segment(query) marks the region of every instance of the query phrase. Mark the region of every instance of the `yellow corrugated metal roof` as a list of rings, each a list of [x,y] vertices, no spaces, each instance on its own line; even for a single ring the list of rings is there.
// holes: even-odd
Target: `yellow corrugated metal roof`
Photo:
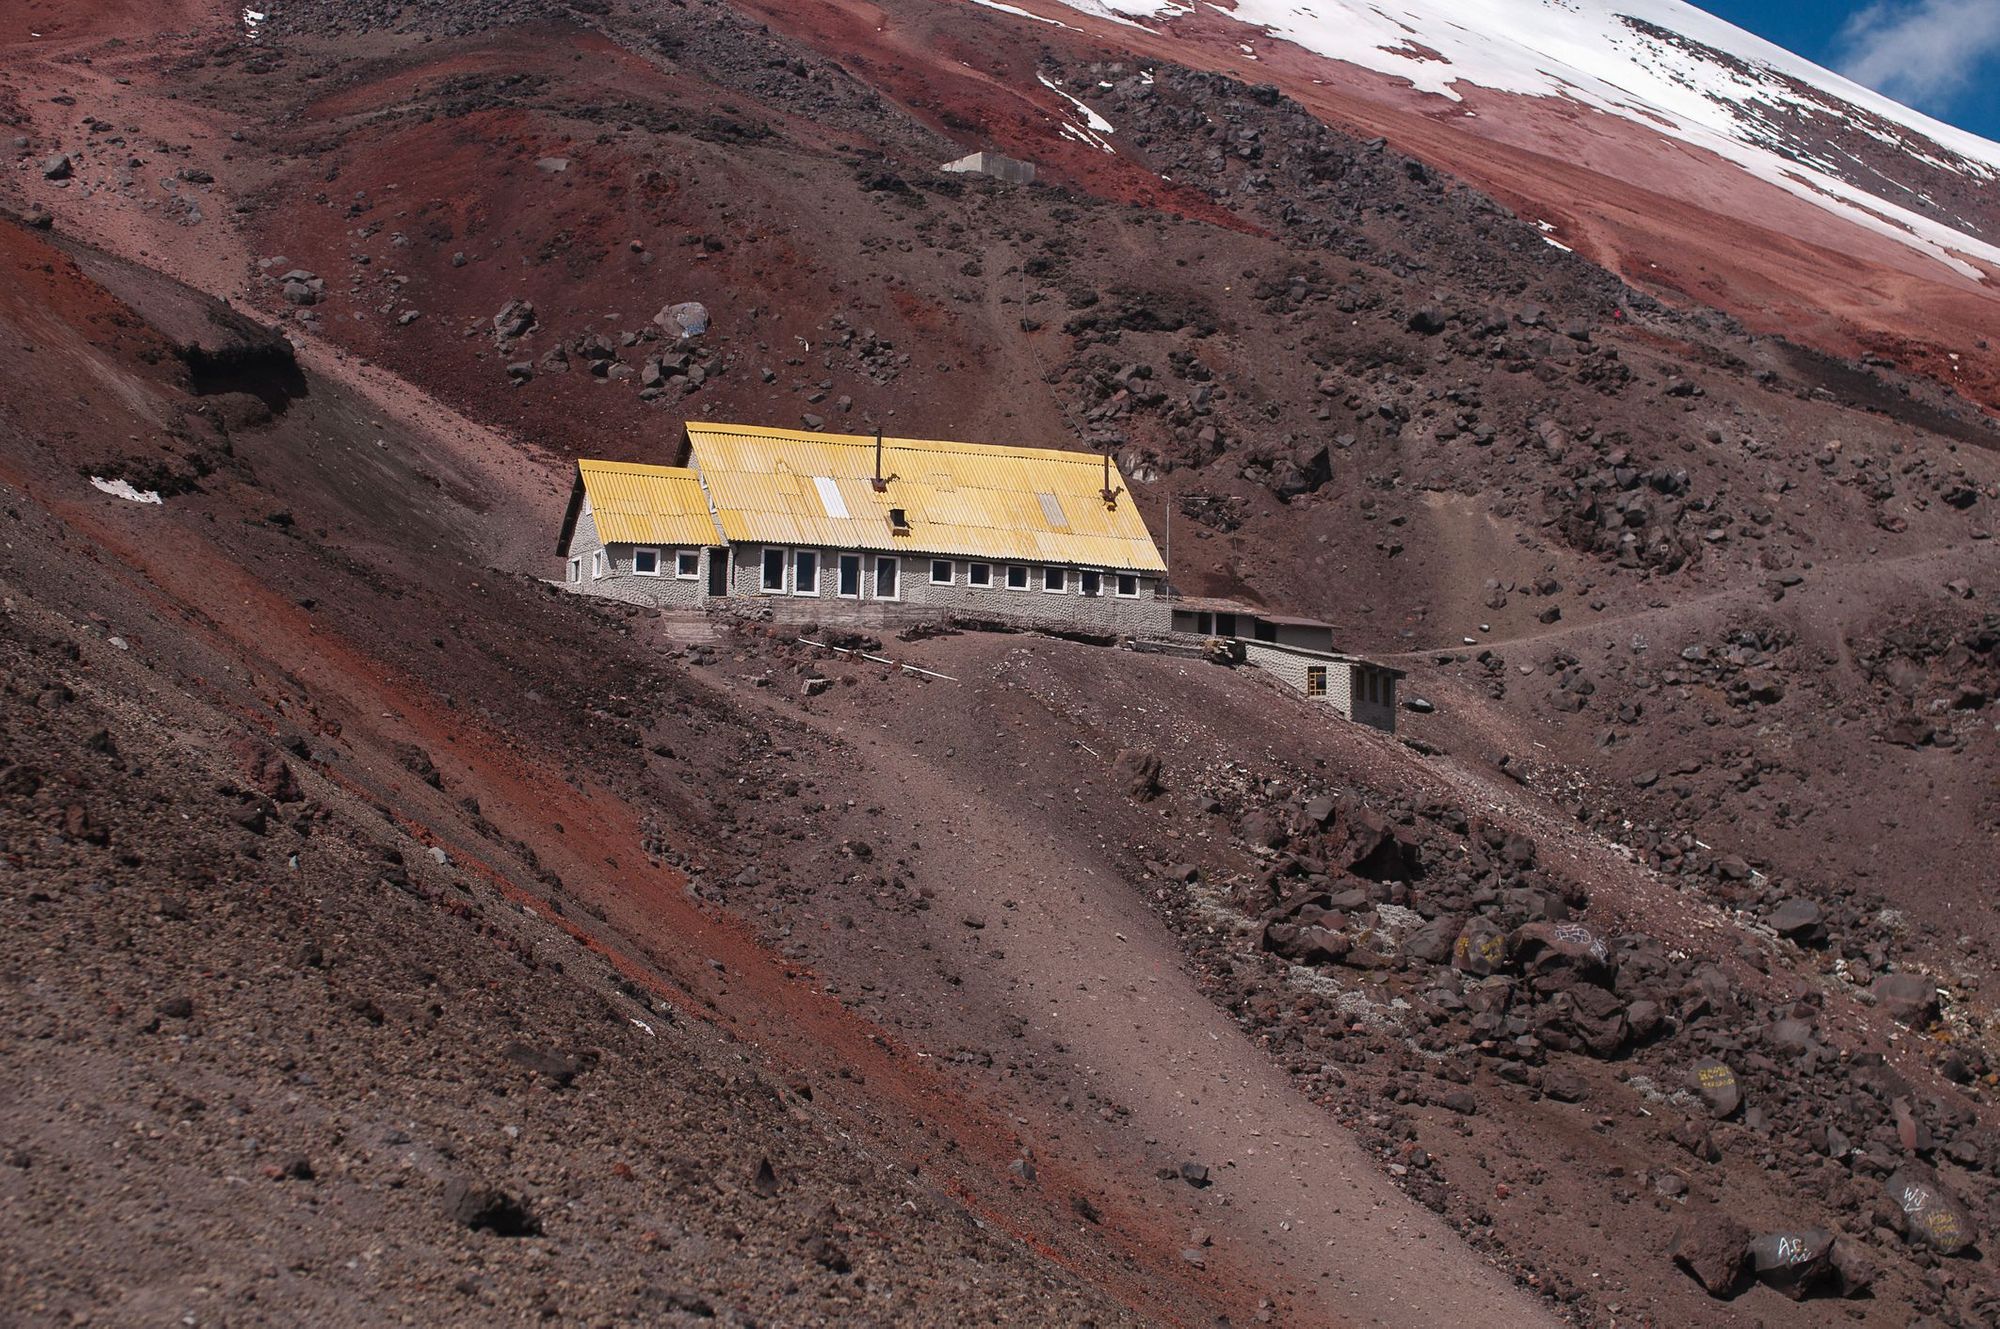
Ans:
[[[600,540],[606,544],[621,543],[670,546],[705,546],[719,543],[708,503],[692,469],[589,460],[579,460],[578,470]]]
[[[1100,455],[1084,452],[900,438],[883,438],[883,472],[889,479],[885,493],[874,492],[875,442],[873,435],[839,435],[711,423],[688,423],[692,457],[728,541],[891,551],[998,561],[1015,560],[1152,572],[1166,569],[1117,465],[1110,468],[1116,503],[1103,502],[1104,462]],[[894,534],[887,514],[896,507],[907,513],[909,534]]]

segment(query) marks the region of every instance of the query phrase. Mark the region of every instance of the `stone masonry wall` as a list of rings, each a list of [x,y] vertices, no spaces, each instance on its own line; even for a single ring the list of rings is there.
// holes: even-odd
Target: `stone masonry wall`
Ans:
[[[677,609],[698,608],[704,603],[708,559],[724,553],[717,549],[704,550],[699,574],[692,580],[675,576],[678,548],[659,548],[659,575],[641,575],[634,570],[636,546],[626,544],[602,545],[592,514],[580,515],[562,571],[563,585],[572,592],[594,595],[630,604]],[[601,551],[606,557],[605,575],[593,577],[593,557]],[[572,565],[579,568],[577,581],[569,581]]]

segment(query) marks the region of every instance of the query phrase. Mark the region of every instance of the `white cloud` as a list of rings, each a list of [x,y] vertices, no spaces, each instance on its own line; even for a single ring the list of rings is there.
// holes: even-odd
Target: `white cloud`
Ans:
[[[1841,72],[1856,81],[1904,101],[1936,109],[1948,105],[1980,75],[1986,62],[2000,55],[2000,3],[1995,0],[1878,0],[1855,14],[1842,28],[1838,43],[1842,51]]]

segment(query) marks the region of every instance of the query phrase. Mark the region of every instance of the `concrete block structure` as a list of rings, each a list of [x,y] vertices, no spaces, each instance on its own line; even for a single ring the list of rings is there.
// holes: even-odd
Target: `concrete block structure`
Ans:
[[[1244,662],[1274,675],[1313,701],[1323,703],[1346,718],[1392,733],[1396,726],[1398,683],[1404,672],[1335,651],[1333,625],[1314,619],[1272,613],[1226,600],[1190,599],[1173,601],[1171,611],[1175,634],[1228,641]]]
[[[1008,157],[995,152],[979,151],[942,165],[940,169],[946,172],[960,174],[982,174],[1011,184],[1026,185],[1034,182],[1038,169],[1033,163]]]
[[[1083,452],[689,423],[683,468],[580,462],[558,547],[567,586],[580,592],[662,607],[697,608],[724,602],[759,605],[780,617],[888,625],[952,616],[1109,636],[1162,635],[1171,629],[1163,562],[1117,467],[1106,457]]]

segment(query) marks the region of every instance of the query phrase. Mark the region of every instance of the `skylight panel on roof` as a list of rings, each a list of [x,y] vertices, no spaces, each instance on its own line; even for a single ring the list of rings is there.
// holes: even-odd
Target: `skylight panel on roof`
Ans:
[[[822,504],[828,516],[837,519],[848,519],[851,515],[845,503],[844,498],[834,479],[826,477],[814,477],[814,484]]]
[[[1036,494],[1044,517],[1051,527],[1066,529],[1069,524],[1058,496],[1052,493],[1043,492]]]

